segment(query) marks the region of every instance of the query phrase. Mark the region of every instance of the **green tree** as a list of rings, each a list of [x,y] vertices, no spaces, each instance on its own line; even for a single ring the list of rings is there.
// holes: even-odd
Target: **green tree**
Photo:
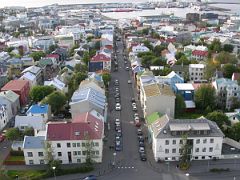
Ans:
[[[215,94],[215,89],[210,85],[204,85],[200,86],[196,91],[195,94],[195,100],[197,108],[203,111],[206,110],[207,107],[211,108],[213,110],[215,107],[215,103],[216,99]]]
[[[208,48],[210,51],[216,53],[214,52],[218,52],[222,51],[222,48],[221,43],[218,39],[214,39],[210,45],[209,44]]]
[[[43,103],[48,103],[51,107],[53,113],[55,114],[59,112],[66,103],[66,99],[67,100],[65,95],[63,93],[56,91],[53,92],[46,97],[43,101]]]
[[[105,87],[108,87],[108,85],[111,79],[111,75],[108,73],[104,73],[102,76],[102,77]]]
[[[141,58],[141,62],[143,67],[148,68],[152,65],[152,62],[155,57],[154,55],[146,55],[142,57]]]
[[[235,140],[235,141],[239,141],[240,139],[240,132],[239,134],[240,130],[240,124],[239,122],[235,124],[231,127],[227,127],[226,131],[225,129],[224,132],[225,136]]]
[[[34,52],[30,54],[30,58],[31,56],[33,58],[35,62],[40,60],[41,58],[46,56],[46,54],[45,53],[41,51],[36,51],[38,52]]]
[[[36,85],[38,86],[34,86],[30,91],[30,95],[31,99],[35,102],[39,102],[54,91],[54,87],[50,86],[46,86]]]
[[[158,45],[154,47],[153,51],[155,56],[161,56],[161,52],[166,49],[166,46],[160,45]]]
[[[240,102],[238,98],[236,97],[231,97],[230,100],[231,103],[230,107],[231,105],[230,109],[232,110],[236,109],[240,107]]]
[[[169,67],[165,66],[163,70],[160,70],[159,75],[162,76],[166,76],[167,75],[172,71]]]
[[[175,56],[175,57],[178,61],[182,56],[186,56],[185,55],[183,52],[179,51],[178,51]]]
[[[80,45],[76,44],[74,46],[70,48],[69,52],[69,56],[73,56],[74,54],[74,50],[80,47],[78,46]]]
[[[180,58],[180,60],[179,58],[175,64],[178,65],[182,65],[180,64],[187,65],[188,65],[192,63],[190,60],[189,61],[185,55],[182,55]]]
[[[23,137],[26,136],[34,136],[34,129],[31,127],[26,127],[23,132]]]
[[[56,48],[59,46],[57,45],[50,45],[47,52],[49,54],[56,50]]]
[[[146,35],[150,34],[149,33],[149,28],[144,28],[146,29],[142,29],[141,34]]]
[[[182,140],[182,143],[180,155],[180,169],[185,170],[187,170],[189,168],[190,164],[190,152],[192,148],[188,143],[188,139],[187,141],[188,135],[186,134],[185,133],[182,137],[181,142]]]
[[[100,50],[101,44],[101,42],[100,41],[96,41],[94,47],[94,49],[99,50]]]
[[[19,46],[18,49],[19,55],[22,57],[24,54],[24,50],[23,46]]]
[[[213,112],[207,114],[206,118],[217,123],[217,124],[222,130],[224,127],[224,125],[230,125],[230,121],[229,121],[227,116],[222,112],[217,111],[213,111]]]
[[[225,78],[231,78],[233,73],[235,72],[239,72],[239,69],[236,65],[232,64],[226,64],[222,67],[222,71]]]
[[[76,64],[74,68],[74,72],[78,73],[76,72],[82,72],[87,73],[88,69],[87,65],[86,65],[79,63],[80,64]]]
[[[20,36],[20,32],[14,32],[13,35],[16,39],[17,38]]]
[[[89,36],[86,38],[87,42],[90,42],[93,38],[94,40],[94,36]]]
[[[225,51],[231,53],[233,52],[234,46],[230,44],[224,44],[223,49]]]
[[[7,50],[6,51],[9,53],[13,51],[14,49],[14,47],[9,47],[5,49]]]
[[[18,128],[12,128],[8,129],[6,133],[6,138],[11,141],[12,141],[16,140],[20,138],[20,132]]]
[[[89,60],[90,62],[90,57],[89,52],[85,51],[83,55],[82,61],[88,66]]]
[[[182,95],[177,94],[176,96],[175,103],[175,116],[177,116],[177,117],[183,113],[186,107],[184,100],[184,97],[183,99]]]
[[[207,80],[211,80],[211,79],[216,71],[217,70],[221,69],[220,68],[220,64],[217,62],[215,62],[210,59],[208,60],[207,61],[205,70],[204,75]]]
[[[229,63],[233,64],[237,64],[237,59],[235,55],[231,54],[228,52],[223,51],[221,52],[216,56],[216,60],[221,64],[225,64]]]
[[[148,40],[144,40],[143,42],[144,46],[145,46],[150,50],[152,51],[153,50],[153,46]]]
[[[140,58],[142,58],[144,56],[154,56],[153,52],[149,51],[150,52],[141,52],[136,55]]]

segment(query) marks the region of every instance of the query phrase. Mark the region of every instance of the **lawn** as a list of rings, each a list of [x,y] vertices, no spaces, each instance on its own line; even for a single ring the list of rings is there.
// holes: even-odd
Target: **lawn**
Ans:
[[[8,170],[7,174],[8,176],[9,177],[13,179],[16,178],[16,174],[19,178],[20,179],[41,179],[41,177],[43,177],[46,173],[46,171],[44,170],[30,170],[22,171],[12,170]]]
[[[204,116],[204,114],[199,112],[185,112],[175,118],[180,119],[194,119],[198,118],[202,116]]]
[[[11,155],[5,160],[8,161],[24,161],[24,156],[11,156]]]

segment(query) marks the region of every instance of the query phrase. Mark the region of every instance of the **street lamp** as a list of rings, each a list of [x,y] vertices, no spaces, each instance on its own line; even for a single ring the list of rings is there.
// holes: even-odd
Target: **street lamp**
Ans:
[[[115,164],[116,152],[114,152],[113,155],[113,166],[115,166]]]
[[[54,166],[52,167],[54,174],[54,179],[56,180],[56,176],[55,171],[56,167]]]

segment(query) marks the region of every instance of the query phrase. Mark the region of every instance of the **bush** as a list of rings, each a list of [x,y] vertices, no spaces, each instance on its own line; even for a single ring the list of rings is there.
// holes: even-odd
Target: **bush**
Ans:
[[[179,166],[181,170],[188,170],[190,166],[190,163],[186,162],[181,162]]]
[[[23,151],[17,151],[11,150],[10,153],[11,156],[24,156],[24,155]]]

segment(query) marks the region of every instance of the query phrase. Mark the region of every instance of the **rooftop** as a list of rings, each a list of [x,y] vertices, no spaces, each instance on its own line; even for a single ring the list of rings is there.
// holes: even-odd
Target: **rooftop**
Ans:
[[[26,80],[11,80],[11,81],[7,83],[4,87],[2,87],[1,91],[8,91],[6,90],[18,91],[22,90],[25,86],[29,85],[29,82]]]
[[[13,102],[17,101],[19,99],[19,95],[14,92],[10,90],[8,91],[0,92],[0,96],[3,96],[10,101]]]
[[[146,117],[147,122],[149,125],[153,123],[162,116],[162,114],[158,112],[155,112],[151,114]]]
[[[48,111],[49,105],[40,105],[36,104],[34,105],[33,105],[28,109],[27,114],[31,113],[32,114],[43,114],[48,113]]]
[[[193,91],[194,89],[193,85],[190,83],[176,83],[175,85],[177,89],[181,91],[181,90],[185,91],[183,90],[188,91]]]
[[[41,149],[45,147],[45,142],[44,144],[45,137],[43,136],[25,136],[24,139],[23,145],[23,149]]]

